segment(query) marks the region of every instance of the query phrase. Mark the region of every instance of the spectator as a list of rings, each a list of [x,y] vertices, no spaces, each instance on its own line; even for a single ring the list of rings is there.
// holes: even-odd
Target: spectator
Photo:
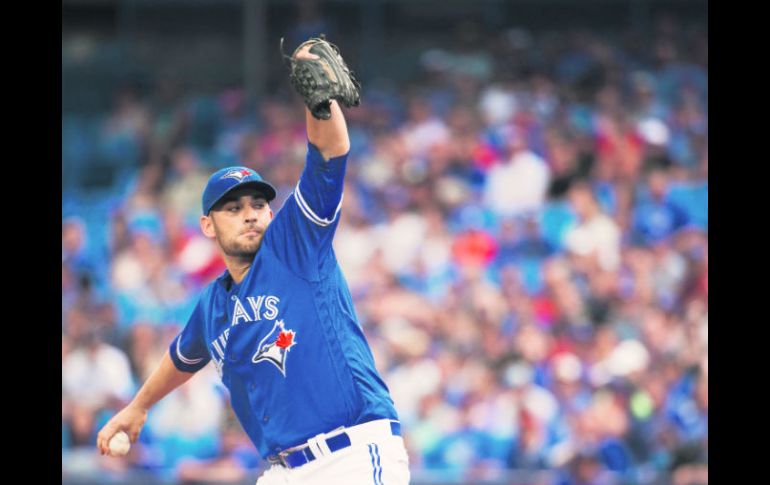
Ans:
[[[634,210],[634,229],[636,241],[646,245],[652,245],[663,241],[687,223],[686,215],[681,209],[667,200],[668,190],[668,178],[666,172],[660,169],[653,169],[647,176],[647,193],[643,201],[637,204]]]
[[[502,136],[503,140],[502,162],[492,166],[486,175],[486,180],[484,190],[484,198],[485,204],[502,217],[515,216],[534,212],[540,209],[545,200],[550,178],[550,170],[544,160],[529,149],[524,134],[518,129],[510,126],[503,130]]]
[[[424,98],[415,96],[409,100],[408,107],[408,119],[400,131],[400,135],[407,151],[411,156],[421,157],[427,154],[428,150],[435,145],[445,143],[449,140],[450,132],[445,122],[433,112],[432,108]]]
[[[65,356],[62,362],[62,391],[64,396],[70,400],[77,402],[93,410],[120,405],[128,400],[134,390],[134,384],[130,369],[129,361],[126,355],[122,350],[104,342],[99,330],[95,329],[86,332],[76,344],[74,349]]]
[[[606,271],[616,271],[620,262],[620,231],[616,223],[601,210],[590,188],[586,183],[574,185],[569,194],[571,206],[578,216],[579,222],[566,236],[566,245],[571,254],[577,257],[582,261],[579,265],[596,266]]]
[[[198,208],[200,195],[208,179],[208,172],[204,170],[195,152],[190,147],[181,147],[174,150],[171,154],[171,172],[168,176],[169,183],[164,187],[164,198],[163,205],[182,214],[186,223],[190,225],[197,225]]]

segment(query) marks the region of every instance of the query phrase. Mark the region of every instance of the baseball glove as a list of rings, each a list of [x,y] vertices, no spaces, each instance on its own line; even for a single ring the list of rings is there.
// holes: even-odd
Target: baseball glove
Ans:
[[[283,53],[283,39],[281,39],[281,53],[289,68],[289,75],[290,81],[294,88],[304,99],[305,103],[314,117],[323,120],[327,120],[331,117],[330,100],[335,99],[347,108],[360,105],[360,85],[344,62],[337,47],[326,40],[322,33],[319,38],[312,38],[302,43],[294,52],[290,58]],[[311,45],[309,52],[316,55],[318,59],[297,59],[297,53],[307,45]]]

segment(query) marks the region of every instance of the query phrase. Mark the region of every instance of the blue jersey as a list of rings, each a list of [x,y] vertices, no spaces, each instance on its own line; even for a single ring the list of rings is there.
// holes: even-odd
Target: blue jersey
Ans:
[[[233,409],[244,429],[262,456],[266,457],[342,426],[351,426],[376,419],[398,419],[388,388],[376,370],[373,357],[355,313],[350,293],[332,248],[332,239],[338,224],[347,155],[325,161],[316,147],[309,143],[306,164],[297,186],[267,228],[261,245],[245,278],[237,285],[227,271],[206,287],[186,326],[170,345],[170,356],[180,371],[196,372],[212,361],[229,391]]]

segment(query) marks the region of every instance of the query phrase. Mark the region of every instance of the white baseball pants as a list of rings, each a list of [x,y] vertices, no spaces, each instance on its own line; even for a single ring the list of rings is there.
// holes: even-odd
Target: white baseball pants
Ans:
[[[296,468],[287,468],[279,464],[274,464],[261,475],[255,485],[408,485],[410,478],[408,457],[402,437],[393,435],[376,421],[352,427],[345,430],[350,438],[351,446],[320,457]]]

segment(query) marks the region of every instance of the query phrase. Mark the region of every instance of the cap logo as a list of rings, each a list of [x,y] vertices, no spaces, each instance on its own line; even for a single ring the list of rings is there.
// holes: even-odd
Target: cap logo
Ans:
[[[246,177],[252,175],[250,171],[246,169],[233,169],[235,170],[230,170],[220,177],[220,179],[232,178],[238,181],[238,182],[242,181]]]

